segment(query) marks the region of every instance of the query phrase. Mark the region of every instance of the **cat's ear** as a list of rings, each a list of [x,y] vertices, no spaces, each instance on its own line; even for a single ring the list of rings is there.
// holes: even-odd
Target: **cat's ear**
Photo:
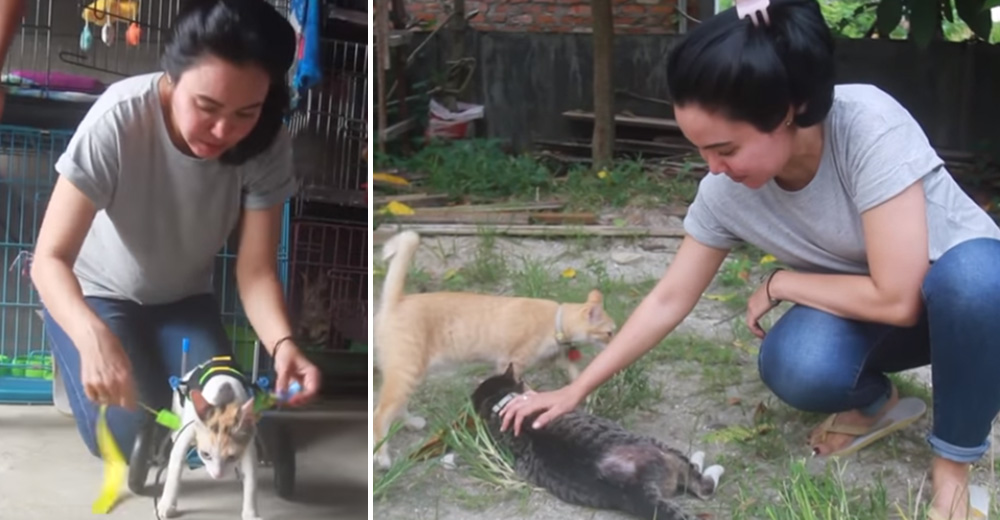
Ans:
[[[197,416],[201,422],[205,422],[212,406],[204,397],[201,391],[197,389],[192,389],[189,393],[189,397],[194,407]]]
[[[514,371],[514,367],[513,362],[509,363],[507,368],[503,375],[505,378],[514,379],[515,377]]]
[[[251,396],[247,401],[242,404],[240,408],[238,429],[245,431],[248,431],[252,429],[256,423],[258,419],[254,409],[255,399]]]
[[[604,316],[604,312],[603,307],[599,304],[590,304],[587,311],[588,317],[588,322],[593,325],[597,325],[603,320]]]
[[[596,289],[592,289],[588,294],[587,303],[601,304],[603,301],[603,295],[600,290]]]

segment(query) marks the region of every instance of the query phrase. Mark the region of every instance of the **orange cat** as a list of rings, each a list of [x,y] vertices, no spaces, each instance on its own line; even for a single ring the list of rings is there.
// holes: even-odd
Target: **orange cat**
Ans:
[[[393,421],[401,416],[410,429],[422,429],[425,423],[424,419],[409,414],[405,407],[412,393],[423,379],[429,367],[447,362],[487,361],[494,362],[499,374],[512,364],[518,377],[529,366],[541,361],[553,361],[565,369],[572,380],[577,377],[580,369],[567,357],[571,343],[589,343],[604,348],[617,328],[616,322],[604,311],[601,292],[593,289],[584,303],[560,303],[552,300],[454,292],[404,294],[406,275],[419,243],[419,236],[413,231],[404,231],[391,238],[383,247],[383,260],[390,260],[378,312],[375,317],[376,356],[383,381],[373,420],[374,441],[376,445],[385,437]],[[378,464],[384,468],[391,465],[387,443],[383,443],[377,455]]]

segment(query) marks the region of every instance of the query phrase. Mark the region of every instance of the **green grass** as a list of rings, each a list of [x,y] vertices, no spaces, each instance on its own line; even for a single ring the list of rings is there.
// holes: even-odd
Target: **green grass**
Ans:
[[[605,205],[619,207],[629,204],[638,206],[651,207],[661,204],[692,201],[699,178],[692,172],[703,165],[697,156],[686,157],[680,163],[665,167],[656,161],[620,160],[607,170],[593,171],[589,166],[569,165],[559,161],[539,159],[527,153],[511,156],[502,142],[489,139],[470,139],[454,141],[433,141],[409,156],[377,154],[374,158],[376,172],[391,169],[424,175],[426,188],[449,195],[453,200],[483,201],[516,200],[534,200],[539,197],[559,197],[566,200],[570,209],[588,209]]]
[[[596,390],[585,404],[588,410],[632,427],[665,403],[666,394],[703,408],[688,431],[691,444],[705,450],[727,469],[719,495],[706,504],[692,503],[693,510],[712,511],[715,518],[788,520],[919,518],[921,502],[914,489],[903,496],[892,495],[880,472],[864,482],[847,480],[842,469],[834,464],[818,467],[792,455],[804,451],[804,435],[824,417],[795,411],[772,397],[756,376],[757,339],[751,336],[740,314],[732,320],[736,338],[724,343],[676,333]],[[594,259],[590,252],[606,246],[603,240],[580,236],[569,240],[573,245],[565,255],[554,259],[512,255],[496,235],[480,235],[469,263],[442,273],[412,268],[407,286],[436,290],[443,288],[554,299],[558,301],[583,301],[591,289],[598,288],[605,294],[605,309],[621,325],[657,281],[653,279],[630,283],[609,273],[607,263]],[[497,450],[489,438],[453,430],[447,439],[449,449],[456,454],[460,465],[454,470],[444,470],[437,459],[415,463],[382,477],[379,497],[388,500],[385,488],[432,495],[472,512],[498,507],[511,508],[511,516],[531,517],[526,498],[536,491],[511,476],[509,455]],[[427,432],[405,435],[414,446],[458,417],[476,383],[493,371],[491,366],[470,364],[447,376],[427,379],[411,406],[416,413],[433,418]],[[735,311],[775,264],[763,262],[761,252],[743,248],[733,253],[712,287],[739,293]],[[930,459],[921,432],[908,428],[867,449],[862,460]],[[531,385],[543,390],[566,384],[561,370],[542,366],[530,369],[526,375]],[[930,401],[929,389],[908,377],[891,376],[903,395],[917,395]],[[671,395],[670,378],[686,378],[696,382],[694,395]],[[438,246],[434,254],[445,262],[458,252]],[[720,424],[717,413],[729,409],[728,419]],[[595,352],[584,348],[585,363]],[[572,265],[572,274],[562,270]]]

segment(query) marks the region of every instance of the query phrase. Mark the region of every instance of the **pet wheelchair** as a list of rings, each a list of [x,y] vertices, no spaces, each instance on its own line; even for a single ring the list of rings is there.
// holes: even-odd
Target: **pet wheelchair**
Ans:
[[[137,495],[147,495],[158,492],[154,489],[160,481],[160,476],[167,468],[172,447],[171,430],[159,422],[156,417],[151,413],[146,415],[135,439],[129,462],[127,483],[130,490]],[[273,469],[275,492],[281,499],[289,500],[294,495],[296,466],[296,456],[290,433],[285,425],[268,418],[265,414],[261,414],[261,419],[257,424],[255,442],[260,467],[269,467]],[[254,344],[253,373],[248,382],[255,398],[268,392],[270,381],[266,376],[258,376],[260,341]],[[176,376],[171,376],[170,381],[175,400],[184,394],[188,382]],[[188,469],[196,469],[203,465],[193,446],[188,452],[186,460]],[[189,375],[186,366],[188,346],[186,339],[182,349],[182,377]],[[149,472],[154,469],[158,470],[152,487],[146,484]],[[242,479],[238,465],[236,469],[238,479]]]

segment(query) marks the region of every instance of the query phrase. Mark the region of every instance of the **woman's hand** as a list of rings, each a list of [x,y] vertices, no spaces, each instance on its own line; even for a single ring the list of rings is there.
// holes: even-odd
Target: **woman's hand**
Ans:
[[[317,394],[320,386],[321,374],[318,368],[308,360],[295,344],[290,341],[284,341],[279,347],[274,360],[277,377],[276,389],[280,393],[287,393],[288,387],[294,380],[302,389],[288,399],[287,404],[294,406],[305,404]]]
[[[538,393],[529,391],[510,401],[499,414],[502,420],[501,431],[506,431],[511,424],[513,424],[515,437],[519,435],[523,421],[527,417],[538,412],[545,411],[532,422],[532,429],[541,429],[550,421],[576,408],[582,399],[570,384],[554,391]]]
[[[124,349],[116,335],[106,328],[96,334],[95,339],[90,345],[80,350],[80,375],[86,396],[92,401],[99,404],[115,405],[134,411],[136,404],[136,392],[131,363]]]
[[[746,323],[753,334],[759,339],[763,339],[766,333],[760,326],[759,321],[765,314],[775,307],[779,302],[773,300],[769,293],[768,287],[771,282],[780,272],[780,270],[771,274],[754,292],[749,299],[747,305]]]

